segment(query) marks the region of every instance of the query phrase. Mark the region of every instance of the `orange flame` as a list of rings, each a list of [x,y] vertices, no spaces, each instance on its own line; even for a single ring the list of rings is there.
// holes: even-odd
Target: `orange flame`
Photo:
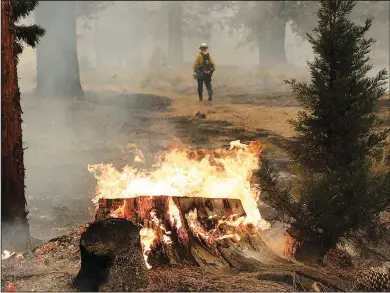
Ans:
[[[156,243],[158,238],[156,231],[152,228],[142,228],[140,231],[142,249],[144,257],[145,262],[148,269],[152,268],[151,267],[151,266],[148,262],[148,256],[152,250]]]
[[[170,222],[172,226],[178,228],[176,229],[180,229],[182,226],[182,225],[180,217],[180,213],[178,208],[171,198],[169,200],[169,208],[168,212],[170,217]]]
[[[251,187],[250,180],[253,170],[258,168],[258,162],[262,147],[258,141],[244,144],[237,140],[230,143],[230,148],[211,151],[202,150],[194,151],[184,147],[180,141],[176,138],[175,146],[157,155],[157,161],[152,171],[125,166],[121,172],[116,169],[110,164],[89,165],[88,170],[95,175],[98,181],[97,186],[97,195],[93,201],[97,203],[100,198],[133,198],[139,196],[162,196],[225,198],[240,199],[247,217],[239,221],[253,224],[260,229],[267,229],[271,226],[261,216],[257,207],[258,193],[255,189]],[[170,221],[176,223],[172,226],[180,227],[181,224],[177,209],[172,201],[169,209]],[[136,156],[141,161],[145,160],[142,153],[136,147]]]
[[[16,287],[11,283],[12,282],[6,281],[6,285],[4,289],[2,290],[5,292],[14,292],[16,291]]]

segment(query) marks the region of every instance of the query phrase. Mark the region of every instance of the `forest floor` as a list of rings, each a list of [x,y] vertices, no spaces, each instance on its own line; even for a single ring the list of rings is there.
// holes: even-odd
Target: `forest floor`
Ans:
[[[131,143],[137,144],[151,161],[156,153],[169,144],[174,136],[191,145],[210,148],[221,147],[234,140],[248,141],[258,139],[266,146],[265,155],[271,158],[283,176],[288,176],[290,162],[285,151],[294,134],[287,120],[295,118],[300,109],[288,86],[284,84],[283,79],[296,78],[303,81],[308,77],[297,68],[270,71],[248,70],[226,67],[220,67],[216,73],[213,82],[215,95],[213,102],[198,102],[196,91],[196,81],[192,79],[190,70],[182,68],[172,72],[160,74],[143,71],[111,69],[101,70],[88,70],[80,72],[85,93],[84,99],[61,100],[57,98],[41,99],[31,95],[34,79],[22,76],[22,95],[24,143],[27,148],[25,153],[27,197],[32,237],[40,239],[48,239],[61,235],[69,229],[77,227],[94,216],[94,208],[91,201],[95,194],[96,181],[87,169],[88,164],[111,163],[120,168],[126,162],[126,146]],[[380,114],[389,121],[389,95],[381,101]],[[197,112],[206,114],[205,120],[194,117]]]
[[[269,156],[283,175],[288,177],[290,163],[285,150],[287,145],[293,141],[293,132],[287,120],[295,118],[299,108],[288,86],[282,80],[298,76],[296,70],[269,72],[250,72],[227,67],[218,69],[215,76],[213,102],[198,102],[196,92],[196,82],[191,77],[191,72],[180,70],[165,74],[108,69],[103,71],[89,70],[81,73],[85,94],[83,99],[62,100],[57,98],[45,99],[34,97],[29,88],[29,80],[22,87],[24,143],[29,148],[25,151],[26,187],[31,236],[39,243],[67,233],[94,219],[95,208],[91,201],[95,195],[96,180],[88,171],[87,164],[110,163],[119,168],[126,164],[126,149],[128,144],[137,144],[144,152],[147,162],[153,162],[154,155],[170,143],[173,137],[179,137],[184,143],[194,146],[214,148],[228,145],[233,140],[248,141],[258,139],[266,146],[265,155]],[[283,244],[283,229],[277,228],[267,235],[272,238],[275,252],[279,253]],[[265,291],[294,289],[290,284],[262,280]],[[381,102],[381,115],[387,118],[390,99],[388,95]],[[259,291],[260,283],[246,282],[254,288],[244,287],[236,289],[239,291]],[[202,287],[200,291],[226,291],[231,289],[210,286],[210,290]],[[197,111],[207,116],[203,119],[195,117]],[[165,278],[154,272],[156,282]],[[180,284],[172,287],[172,291],[179,291],[181,284],[177,279]],[[71,290],[65,286],[54,290]],[[263,279],[256,275],[255,280]],[[189,275],[197,274],[194,270]],[[307,78],[303,73],[301,79]]]
[[[75,228],[94,217],[94,207],[91,201],[95,194],[96,181],[87,169],[88,164],[111,163],[120,168],[126,163],[126,149],[128,144],[137,144],[144,152],[150,163],[154,156],[162,147],[171,143],[173,137],[177,137],[187,144],[200,147],[215,148],[227,145],[234,140],[248,141],[258,139],[265,145],[267,155],[272,157],[279,169],[287,176],[289,161],[285,153],[285,147],[292,139],[293,132],[287,121],[294,118],[299,109],[288,87],[282,83],[286,75],[271,77],[266,82],[262,77],[265,73],[232,70],[236,74],[232,78],[228,73],[231,68],[227,68],[214,78],[214,102],[198,102],[196,91],[196,83],[189,72],[187,80],[176,76],[186,76],[180,71],[173,76],[159,75],[150,77],[150,73],[112,70],[82,72],[82,82],[85,94],[83,99],[62,100],[57,98],[45,99],[34,97],[31,90],[34,82],[22,76],[23,133],[25,146],[26,184],[26,193],[28,203],[31,235],[35,238],[46,240],[63,234],[70,228]],[[206,119],[200,119],[195,117],[196,112],[205,113]],[[261,76],[260,81],[256,82],[256,76]]]

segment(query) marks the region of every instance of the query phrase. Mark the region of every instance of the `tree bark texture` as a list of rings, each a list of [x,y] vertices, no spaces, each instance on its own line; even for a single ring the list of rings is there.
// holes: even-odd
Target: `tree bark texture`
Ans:
[[[178,1],[170,1],[168,8],[169,9],[168,14],[168,62],[172,65],[180,65],[183,61],[183,53],[182,20],[182,4]]]
[[[1,171],[2,175],[1,184],[1,199],[3,247],[7,247],[7,249],[24,250],[29,247],[29,228],[27,218],[27,214],[24,183],[25,173],[23,157],[22,132],[22,114],[16,64],[16,56],[14,55],[15,29],[12,19],[12,8],[11,1],[1,1],[1,36],[2,40],[1,49],[1,62],[2,70],[1,77],[2,81],[1,92],[1,128],[2,132]]]
[[[77,50],[75,2],[71,1],[41,1],[36,10],[36,23],[46,29],[46,33],[37,47],[37,83],[36,92],[38,95],[54,97],[56,96],[73,97],[81,95],[82,91],[80,80]]]
[[[234,220],[246,215],[240,201],[241,200],[227,199],[199,198],[156,196],[150,197],[144,196],[130,199],[100,199],[96,217],[97,221],[116,217],[126,219],[141,227],[155,230],[154,244],[147,257],[148,264],[154,267],[171,264],[189,264],[221,270],[233,268],[243,270],[250,270],[266,262],[282,261],[268,247],[257,233],[252,224],[239,224],[227,221],[229,217]],[[261,259],[251,256],[245,255],[245,251],[250,251],[255,255],[261,255]],[[143,236],[141,229],[141,242]]]
[[[139,229],[132,223],[124,219],[106,219],[108,220],[98,221],[91,224],[82,235],[80,241],[81,267],[79,272],[73,282],[73,286],[79,290],[85,292],[132,292],[147,287],[149,282],[148,272],[145,263],[141,248]]]

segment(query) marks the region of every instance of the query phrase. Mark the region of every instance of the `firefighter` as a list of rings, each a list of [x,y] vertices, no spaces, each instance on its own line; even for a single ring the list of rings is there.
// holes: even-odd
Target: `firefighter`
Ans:
[[[203,101],[203,83],[205,83],[208,94],[208,100],[212,102],[212,97],[213,93],[212,89],[211,80],[212,75],[215,70],[215,66],[213,60],[210,55],[207,51],[208,47],[206,43],[202,43],[199,47],[200,51],[197,55],[194,63],[193,64],[193,69],[195,73],[194,76],[197,80],[198,86],[198,91],[199,101]]]

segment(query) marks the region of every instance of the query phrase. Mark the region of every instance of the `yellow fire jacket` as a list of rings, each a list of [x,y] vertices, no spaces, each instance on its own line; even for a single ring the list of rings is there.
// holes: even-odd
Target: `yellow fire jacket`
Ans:
[[[206,51],[204,52],[199,52],[197,55],[195,60],[193,64],[193,70],[195,71],[199,68],[203,66],[203,55],[209,53]],[[210,61],[210,63],[214,69],[215,71],[215,64],[211,56],[212,55],[209,55]]]

